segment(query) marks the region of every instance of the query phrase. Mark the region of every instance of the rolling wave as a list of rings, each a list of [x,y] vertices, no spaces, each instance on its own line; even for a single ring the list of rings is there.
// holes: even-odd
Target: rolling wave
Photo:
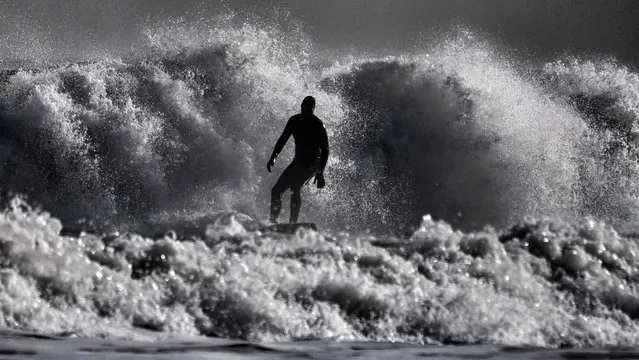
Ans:
[[[211,28],[160,27],[149,32],[149,48],[129,59],[106,59],[27,69],[7,69],[0,74],[0,178],[6,210],[0,216],[1,326],[59,334],[69,332],[83,336],[160,338],[180,334],[267,340],[325,339],[561,346],[636,346],[638,309],[637,280],[637,163],[638,75],[611,60],[562,59],[530,70],[466,32],[442,41],[427,52],[392,57],[315,60],[307,41],[269,29],[225,24]],[[325,190],[305,189],[301,219],[316,221],[322,232],[301,231],[291,236],[259,231],[268,208],[269,188],[285,164],[276,163],[276,176],[263,171],[267,158],[287,119],[307,93],[317,97],[317,115],[325,121],[332,147]],[[281,158],[291,156],[290,145]]]

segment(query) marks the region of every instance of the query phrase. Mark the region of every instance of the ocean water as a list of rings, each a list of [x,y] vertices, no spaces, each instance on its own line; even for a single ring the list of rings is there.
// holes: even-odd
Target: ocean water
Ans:
[[[636,358],[639,354],[638,165],[639,75],[615,60],[568,57],[537,65],[520,62],[470,30],[456,30],[417,52],[384,56],[318,57],[302,32],[286,32],[265,25],[232,23],[222,18],[204,24],[166,23],[147,29],[147,45],[131,56],[7,67],[0,73],[0,179],[3,208],[0,225],[0,354],[17,358],[88,357],[352,358],[421,357],[444,358]],[[320,231],[303,230],[287,235],[260,230],[267,213],[270,189],[292,154],[290,144],[269,175],[264,167],[285,122],[308,93],[317,97],[317,114],[326,124],[332,150],[326,174],[327,189],[304,188],[301,220],[316,222]]]

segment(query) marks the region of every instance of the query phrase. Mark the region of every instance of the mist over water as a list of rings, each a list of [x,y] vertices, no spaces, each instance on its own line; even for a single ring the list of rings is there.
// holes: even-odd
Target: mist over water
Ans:
[[[54,333],[71,331],[81,336],[156,338],[182,334],[266,340],[326,339],[559,346],[637,346],[637,224],[637,121],[639,117],[639,76],[624,64],[612,59],[566,56],[538,65],[515,57],[478,31],[461,27],[442,36],[420,50],[383,56],[319,54],[308,34],[293,22],[285,27],[265,20],[241,22],[231,13],[211,19],[162,21],[142,29],[143,44],[135,52],[36,64],[31,59],[0,73],[0,179],[7,206],[0,219],[3,234],[0,244],[3,326]],[[302,98],[310,93],[317,98],[316,114],[325,121],[331,147],[326,189],[304,188],[301,220],[316,222],[321,230],[285,235],[260,231],[260,221],[266,218],[270,189],[292,155],[291,144],[277,161],[275,175],[265,172],[266,161],[289,116],[297,112]],[[63,226],[96,232],[60,235]],[[13,193],[27,198],[11,200]]]
[[[318,115],[326,121],[334,150],[330,162],[331,187],[322,193],[308,188],[303,215],[334,229],[346,228],[391,233],[418,226],[422,215],[429,214],[466,229],[507,226],[527,216],[558,216],[569,220],[592,214],[623,226],[631,220],[635,207],[632,157],[612,164],[608,156],[622,157],[620,144],[632,152],[636,103],[633,97],[633,74],[616,63],[551,62],[538,71],[524,71],[488,43],[467,30],[458,31],[422,53],[397,57],[353,59],[325,67],[311,62],[311,49],[305,36],[252,25],[234,26],[222,17],[217,24],[209,22],[194,26],[180,21],[148,29],[147,55],[140,59],[93,61],[6,73],[2,102],[6,172],[1,175],[8,191],[25,195],[66,222],[84,220],[112,228],[147,223],[182,212],[183,217],[222,211],[239,211],[261,220],[273,180],[261,169],[288,116],[296,112],[300,98],[311,92],[318,97]],[[621,84],[610,85],[589,78],[584,69],[598,66],[609,69],[595,76],[615,77]],[[613,86],[627,86],[631,89],[621,92]]]

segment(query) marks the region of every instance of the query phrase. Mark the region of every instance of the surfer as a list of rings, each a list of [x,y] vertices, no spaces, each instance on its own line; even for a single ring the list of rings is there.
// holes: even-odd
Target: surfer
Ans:
[[[315,107],[315,99],[311,96],[306,96],[301,103],[301,113],[293,116],[289,119],[282,134],[277,141],[271,157],[267,164],[267,169],[270,173],[276,158],[292,134],[295,142],[295,153],[293,161],[284,171],[272,189],[271,196],[270,221],[275,224],[281,210],[281,194],[288,189],[291,189],[290,216],[290,223],[296,223],[298,218],[301,205],[301,196],[300,192],[303,185],[314,176],[314,182],[320,190],[325,184],[323,173],[328,159],[329,151],[327,134],[322,121],[313,114]]]

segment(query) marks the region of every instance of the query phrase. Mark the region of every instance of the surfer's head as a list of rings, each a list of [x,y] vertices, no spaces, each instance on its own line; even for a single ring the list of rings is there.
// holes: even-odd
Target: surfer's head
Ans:
[[[301,104],[301,112],[304,113],[313,113],[315,106],[315,98],[311,96],[306,96],[303,100]]]

